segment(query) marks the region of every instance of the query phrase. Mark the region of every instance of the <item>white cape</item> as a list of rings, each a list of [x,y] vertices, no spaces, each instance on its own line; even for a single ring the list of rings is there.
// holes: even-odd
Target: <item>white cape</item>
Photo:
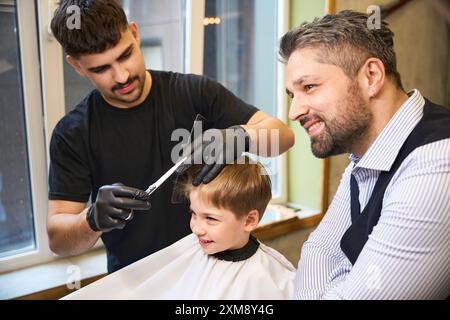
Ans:
[[[208,299],[250,299],[254,300],[267,299],[293,299],[295,270],[291,263],[281,254],[275,250],[261,243],[255,254],[247,260],[233,262],[220,260],[203,252],[198,242],[198,238],[194,234],[190,234],[172,245],[134,263],[62,298],[65,299]]]

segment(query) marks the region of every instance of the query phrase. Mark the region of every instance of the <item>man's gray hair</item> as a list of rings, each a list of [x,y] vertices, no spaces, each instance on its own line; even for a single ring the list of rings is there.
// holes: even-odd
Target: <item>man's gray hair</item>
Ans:
[[[326,15],[321,18],[316,18],[312,23],[304,22],[298,27],[293,29],[284,35],[281,39],[279,52],[282,62],[286,63],[293,52],[299,49],[306,48],[320,48],[319,62],[332,64],[340,67],[350,78],[354,78],[362,66],[368,58],[373,57],[380,59],[384,65],[386,74],[391,77],[398,88],[403,89],[400,76],[397,70],[393,39],[394,33],[388,28],[388,24],[384,21],[382,21],[379,29],[368,29],[367,22],[370,16],[366,14],[350,10],[346,10],[333,14]]]

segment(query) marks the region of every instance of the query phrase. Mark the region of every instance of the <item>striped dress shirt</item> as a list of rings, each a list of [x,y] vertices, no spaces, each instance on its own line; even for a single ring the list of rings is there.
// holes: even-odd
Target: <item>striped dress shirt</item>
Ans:
[[[350,154],[351,162],[344,172],[336,194],[326,214],[317,228],[303,245],[296,281],[295,299],[445,299],[450,293],[449,233],[450,221],[450,139],[445,139],[416,148],[402,163],[389,184],[384,195],[382,211],[378,223],[374,228],[356,262],[352,265],[340,248],[341,237],[351,225],[350,202],[350,174],[355,175],[359,188],[359,200],[362,211],[369,200],[380,172],[389,170],[405,140],[423,116],[424,99],[418,90],[414,90],[407,101],[402,105],[361,159]]]

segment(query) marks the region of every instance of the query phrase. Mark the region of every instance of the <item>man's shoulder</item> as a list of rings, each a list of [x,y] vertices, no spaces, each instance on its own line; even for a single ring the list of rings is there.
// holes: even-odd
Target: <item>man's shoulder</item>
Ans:
[[[426,170],[430,169],[431,172],[435,172],[438,168],[446,170],[450,169],[450,110],[446,107],[432,102],[425,98],[424,113],[422,120],[416,128],[416,140],[418,136],[421,142],[405,159],[402,164],[403,169],[408,168],[415,170],[419,169]]]
[[[429,168],[431,171],[442,170],[448,171],[450,168],[450,138],[445,138],[421,146],[417,148],[408,155],[404,162],[405,166],[413,166],[412,170],[423,169]]]
[[[188,73],[184,73],[172,71],[156,70],[148,70],[152,76],[154,78],[161,79],[169,81],[198,81],[204,79],[208,79],[208,77],[205,77],[207,76]]]
[[[97,92],[94,90],[90,93],[81,101],[70,111],[63,116],[56,125],[54,130],[54,134],[63,135],[70,135],[82,131],[87,130],[88,120],[91,107],[90,107],[94,102],[95,96]]]
[[[444,112],[448,114],[450,113],[450,109],[447,107],[438,103],[433,102],[432,100],[426,97],[424,97],[425,102],[425,106],[432,107],[440,109],[441,112]]]
[[[201,88],[206,85],[217,84],[217,82],[207,76],[188,73],[182,73],[170,71],[150,70],[149,71],[154,81],[158,82],[163,85],[170,87],[174,87],[178,89],[184,88],[188,89],[197,88]]]

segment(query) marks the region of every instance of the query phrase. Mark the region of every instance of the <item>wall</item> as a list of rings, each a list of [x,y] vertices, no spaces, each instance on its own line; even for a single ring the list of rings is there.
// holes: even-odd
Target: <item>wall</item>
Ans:
[[[447,88],[448,68],[449,45],[448,40],[448,27],[444,19],[435,9],[429,1],[423,0],[414,0],[399,9],[386,19],[395,35],[394,44],[397,55],[398,70],[402,77],[404,88],[408,91],[414,88],[419,89],[424,96],[439,104],[448,104]],[[350,9],[365,12],[367,7],[372,4],[382,4],[390,1],[370,0],[336,0],[336,10]]]

